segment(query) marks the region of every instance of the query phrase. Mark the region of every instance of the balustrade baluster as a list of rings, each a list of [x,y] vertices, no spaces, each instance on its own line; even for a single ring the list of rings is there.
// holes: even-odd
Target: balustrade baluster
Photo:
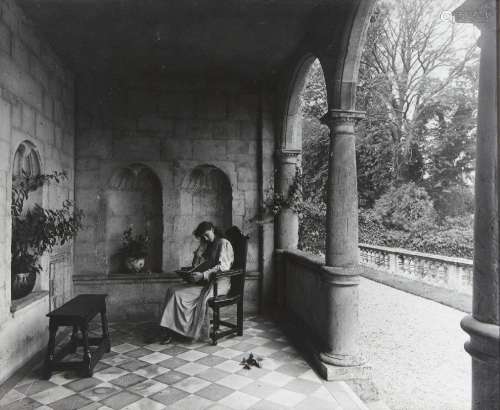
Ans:
[[[422,280],[429,275],[430,267],[432,263],[432,262],[426,259],[427,260],[424,260],[423,270],[421,278]]]
[[[414,277],[415,275],[415,259],[412,257],[411,256],[409,263],[409,268],[410,276]]]
[[[423,278],[425,274],[425,272],[424,274],[426,260],[424,259],[416,259],[416,274],[417,278]]]
[[[404,276],[410,277],[411,276],[410,271],[410,261],[408,256],[407,255],[403,255],[405,256],[402,256],[403,260],[403,270]]]
[[[438,278],[438,285],[446,285],[448,281],[447,278],[448,271],[444,263],[441,263],[440,266]]]

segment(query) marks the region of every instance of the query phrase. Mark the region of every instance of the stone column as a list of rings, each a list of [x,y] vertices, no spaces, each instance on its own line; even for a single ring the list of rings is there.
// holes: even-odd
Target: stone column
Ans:
[[[323,270],[322,275],[326,308],[325,351],[321,353],[321,359],[326,363],[338,366],[359,366],[365,362],[358,350],[359,321],[358,316],[358,291],[359,279],[358,262],[359,258],[358,243],[358,218],[357,181],[354,126],[356,121],[364,116],[362,112],[332,109],[321,120],[330,127],[331,140],[330,144],[327,207],[327,216],[326,265]]]
[[[278,248],[283,250],[292,249],[296,249],[298,245],[298,237],[299,223],[298,216],[291,208],[283,208],[278,217]],[[300,154],[302,150],[292,149],[282,149],[277,154],[279,162],[279,192],[286,198],[295,178]]]
[[[477,410],[497,409],[500,402],[500,327],[499,246],[498,239],[499,227],[498,208],[499,202],[498,181],[497,75],[497,37],[495,1],[491,0],[475,0],[466,2],[453,13],[458,23],[473,23],[482,30],[479,45],[481,49],[479,87],[478,123],[476,155],[474,243],[473,302],[473,314],[462,319],[461,326],[470,336],[470,340],[465,345],[465,350],[472,356],[472,409]]]

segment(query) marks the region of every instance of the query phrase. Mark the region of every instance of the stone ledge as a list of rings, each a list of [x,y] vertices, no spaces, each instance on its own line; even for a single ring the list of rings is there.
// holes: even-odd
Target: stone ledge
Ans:
[[[49,295],[49,291],[35,291],[24,297],[20,299],[14,300],[12,301],[10,309],[11,313],[15,313],[36,302],[37,301],[42,299]]]
[[[103,275],[97,274],[73,275],[73,283],[85,283],[89,284],[96,283],[139,283],[150,282],[154,283],[177,282],[181,282],[181,280],[176,273],[155,273],[135,274],[122,273],[118,274]],[[255,280],[260,278],[260,272],[247,272],[246,276],[246,280]]]
[[[115,274],[105,275],[99,274],[73,275],[73,283],[130,283],[153,282],[176,282],[181,280],[175,273],[162,273],[140,274],[129,274],[126,273],[122,274]]]

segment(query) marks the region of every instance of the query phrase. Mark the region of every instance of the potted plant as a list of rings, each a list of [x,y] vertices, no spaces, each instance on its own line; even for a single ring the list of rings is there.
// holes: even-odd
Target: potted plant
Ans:
[[[12,219],[11,264],[11,289],[12,299],[18,299],[27,295],[32,291],[36,281],[37,274],[41,272],[40,258],[46,251],[52,251],[54,246],[61,246],[74,237],[82,225],[83,211],[75,210],[73,202],[68,200],[64,201],[60,209],[46,209],[37,204],[30,209],[25,209],[25,202],[31,192],[52,181],[58,183],[67,177],[66,172],[55,172],[51,174],[30,177],[26,176],[16,177],[13,182],[12,193],[12,206],[11,215]]]
[[[148,247],[150,240],[148,233],[133,235],[131,227],[124,231],[123,235],[121,253],[124,257],[125,265],[128,271],[134,273],[143,272],[145,265],[145,260],[148,253]]]

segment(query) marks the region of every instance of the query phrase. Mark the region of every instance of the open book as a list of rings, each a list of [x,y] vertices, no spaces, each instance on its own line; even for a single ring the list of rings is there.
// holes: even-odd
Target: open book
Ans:
[[[211,267],[208,262],[205,261],[193,267],[192,266],[182,267],[180,269],[175,271],[182,279],[187,280],[189,274],[193,272],[202,272],[209,269]]]

